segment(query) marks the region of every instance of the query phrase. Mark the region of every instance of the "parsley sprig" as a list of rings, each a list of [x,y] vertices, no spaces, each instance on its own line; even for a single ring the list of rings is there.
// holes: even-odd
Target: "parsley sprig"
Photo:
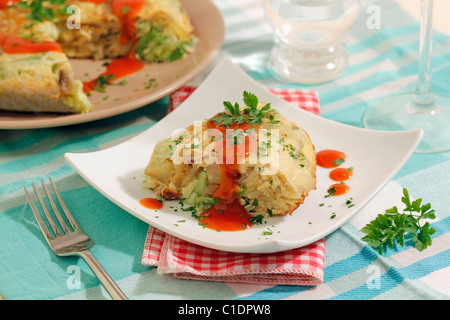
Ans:
[[[429,221],[421,225],[422,220],[427,219],[435,219],[435,210],[431,208],[431,204],[429,203],[422,205],[422,198],[411,201],[408,191],[404,187],[403,192],[403,196],[401,200],[406,206],[401,214],[396,206],[389,209],[385,210],[385,214],[380,214],[368,224],[360,230],[367,235],[361,239],[377,250],[379,254],[383,254],[383,249],[387,246],[393,249],[395,241],[403,247],[405,240],[405,234],[412,234],[411,240],[417,250],[422,251],[432,244],[431,236],[437,231],[430,227]]]
[[[227,101],[223,102],[226,112],[221,112],[211,119],[216,123],[214,124],[220,124],[220,126],[228,127],[232,124],[236,124],[241,125],[245,123],[249,123],[253,125],[258,125],[262,124],[263,118],[268,118],[270,122],[274,124],[279,123],[279,120],[275,120],[275,115],[273,114],[277,112],[273,109],[272,110],[270,102],[266,104],[260,109],[257,108],[259,101],[257,97],[253,94],[246,91],[243,92],[243,100],[246,105],[246,107],[241,111],[239,104],[237,102],[233,105],[231,102]]]

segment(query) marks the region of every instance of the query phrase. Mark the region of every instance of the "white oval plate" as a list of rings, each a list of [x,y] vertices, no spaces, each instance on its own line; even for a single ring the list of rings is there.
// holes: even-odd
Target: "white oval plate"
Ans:
[[[323,238],[341,226],[355,214],[395,175],[408,159],[420,141],[422,134],[422,129],[396,132],[385,132],[369,130],[342,124],[321,117],[300,109],[274,95],[261,85],[256,82],[229,60],[225,58],[219,63],[196,91],[175,110],[149,129],[130,140],[108,149],[89,153],[66,153],[65,158],[85,180],[110,200],[134,216],[159,229],[185,240],[214,249],[236,252],[275,252],[303,246]],[[266,219],[266,224],[256,225],[244,231],[230,232],[219,232],[199,226],[197,220],[191,217],[189,212],[180,211],[178,201],[165,201],[164,208],[157,211],[145,208],[138,203],[142,198],[154,196],[150,191],[143,188],[141,183],[144,171],[156,142],[170,136],[174,131],[210,117],[223,109],[223,101],[239,102],[243,106],[242,95],[244,90],[254,93],[262,101],[272,103],[272,107],[289,119],[296,122],[308,132],[317,151],[325,149],[337,149],[348,155],[344,167],[354,167],[354,177],[346,183],[352,188],[346,195],[324,198],[332,182],[329,177],[329,169],[317,168],[317,189],[311,192],[304,203],[291,215]],[[351,196],[354,206],[349,208],[346,202]],[[270,229],[272,235],[264,235]]]

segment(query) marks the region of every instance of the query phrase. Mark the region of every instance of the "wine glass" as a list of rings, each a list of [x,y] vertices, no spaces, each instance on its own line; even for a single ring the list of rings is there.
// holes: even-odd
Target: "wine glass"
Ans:
[[[431,86],[431,63],[432,41],[432,28],[433,0],[421,0],[421,16],[419,72],[418,73],[418,79],[415,92],[406,93],[393,95],[380,100],[368,108],[364,115],[363,120],[365,127],[372,129],[392,131],[400,130],[415,129],[419,128],[423,129],[423,137],[415,152],[424,153],[442,152],[450,150],[450,98],[433,94]]]

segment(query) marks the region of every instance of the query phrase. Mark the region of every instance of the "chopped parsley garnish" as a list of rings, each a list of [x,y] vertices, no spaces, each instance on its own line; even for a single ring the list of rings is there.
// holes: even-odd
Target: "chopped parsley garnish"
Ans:
[[[401,200],[406,206],[403,210],[403,214],[399,212],[396,206],[389,209],[385,210],[385,214],[380,214],[373,220],[360,230],[367,235],[361,238],[381,254],[386,246],[393,248],[396,241],[402,247],[405,242],[405,234],[412,234],[411,240],[414,246],[417,250],[422,251],[432,244],[431,236],[437,231],[430,227],[429,221],[421,225],[422,219],[435,219],[435,210],[431,208],[431,204],[429,203],[422,205],[422,199],[420,198],[411,202],[409,194],[405,187],[403,190],[403,196]]]
[[[306,159],[305,155],[301,152],[297,152],[295,147],[291,144],[286,143],[284,137],[282,137],[281,139],[280,137],[279,143],[282,144],[283,148],[282,150],[284,151],[288,151],[290,156],[294,159],[299,159],[300,163],[299,165],[302,167],[306,166],[300,161],[302,161]]]
[[[269,102],[260,109],[257,108],[259,101],[257,97],[253,94],[246,91],[244,91],[243,96],[243,100],[246,106],[242,111],[237,101],[234,105],[228,101],[223,102],[225,108],[227,112],[221,112],[211,119],[213,121],[217,124],[224,127],[228,127],[233,124],[241,125],[245,123],[248,123],[252,125],[258,125],[262,124],[263,118],[268,118],[270,122],[274,124],[279,123],[279,122],[272,113],[276,113],[275,109],[271,109],[271,105]]]
[[[263,222],[263,217],[264,219],[263,215],[256,215],[258,216],[253,216],[249,218],[249,221],[253,224],[262,224]]]
[[[328,194],[323,197],[327,198],[336,194],[336,190],[334,186],[329,189],[327,191]]]
[[[96,83],[93,88],[95,90],[101,92],[105,92],[106,90],[106,85],[110,84],[114,79],[114,75],[112,74],[104,74],[106,75],[99,76],[97,79]]]
[[[345,204],[349,207],[347,208],[350,208],[356,205],[353,203],[353,199],[351,196],[346,202]]]
[[[345,162],[345,159],[344,158],[340,158],[335,160],[334,159],[333,163],[338,166]]]
[[[147,81],[149,82],[144,83],[145,87],[145,89],[149,89],[153,87],[157,87],[157,84],[155,83],[156,79],[154,78],[152,78]]]

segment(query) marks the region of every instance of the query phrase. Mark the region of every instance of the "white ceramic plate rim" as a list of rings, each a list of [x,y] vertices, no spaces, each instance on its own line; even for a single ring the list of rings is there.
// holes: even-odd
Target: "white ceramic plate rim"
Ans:
[[[131,139],[113,147],[99,151],[87,153],[67,153],[65,157],[72,167],[90,184],[110,200],[139,219],[163,231],[190,242],[214,249],[235,252],[253,252],[266,253],[286,250],[308,245],[326,236],[340,227],[358,212],[401,168],[415,149],[422,137],[422,129],[394,132],[375,131],[351,126],[329,120],[300,109],[271,93],[263,86],[252,79],[228,58],[223,58],[198,89],[175,110],[149,129]],[[156,142],[170,136],[174,130],[181,129],[211,116],[223,109],[222,101],[242,102],[242,93],[244,89],[257,95],[260,101],[271,102],[273,107],[286,117],[296,122],[308,132],[317,150],[333,148],[347,153],[346,167],[354,166],[354,176],[348,183],[352,188],[346,196],[323,198],[332,182],[328,177],[328,171],[322,168],[317,169],[317,190],[312,191],[304,203],[291,215],[266,219],[267,224],[256,225],[244,231],[234,232],[219,232],[201,227],[189,212],[175,211],[179,207],[178,202],[165,202],[164,208],[155,212],[140,205],[139,199],[154,196],[150,191],[143,188],[141,183],[144,170],[150,158],[152,150]],[[344,202],[352,196],[354,205],[350,209]],[[262,234],[269,229],[273,232],[269,237]],[[330,218],[335,211],[335,218]]]

